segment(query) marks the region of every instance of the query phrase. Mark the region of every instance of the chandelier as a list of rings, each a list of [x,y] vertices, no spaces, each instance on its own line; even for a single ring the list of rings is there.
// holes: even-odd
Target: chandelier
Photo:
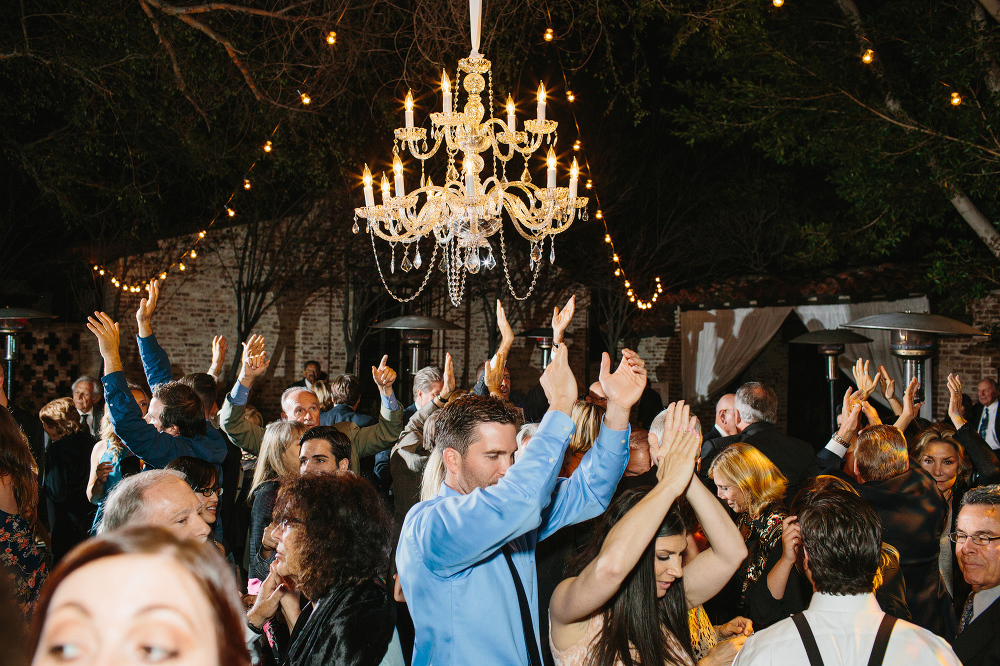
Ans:
[[[506,99],[506,119],[495,117],[491,62],[479,53],[481,0],[470,0],[472,52],[458,63],[454,92],[446,70],[441,79],[442,111],[431,113],[430,146],[427,128],[414,126],[413,93],[408,93],[405,103],[405,126],[394,130],[392,184],[384,173],[381,179],[381,204],[375,205],[373,177],[366,163],[363,175],[365,206],[355,209],[354,233],[360,232],[358,218],[364,219],[381,279],[390,296],[403,303],[414,299],[424,290],[436,262],[447,278],[451,302],[458,307],[464,295],[466,275],[494,269],[498,263],[490,238],[496,235],[508,289],[516,300],[526,300],[534,289],[543,259],[545,240],[549,240],[549,263],[555,263],[554,236],[569,228],[578,215],[586,221],[588,198],[577,196],[579,165],[574,158],[567,187],[557,187],[558,164],[555,152],[557,122],[546,119],[546,91],[540,83],[536,98],[536,118],[525,120],[520,131],[511,95]],[[424,278],[416,292],[407,298],[398,297],[388,286],[376,250],[376,236],[390,245],[390,272],[395,273],[397,252],[401,271],[419,270],[424,264],[420,249],[420,239],[429,238],[433,247]],[[533,279],[523,296],[517,294],[511,281],[503,223],[505,216],[530,246],[528,265]],[[527,162],[543,145],[547,146],[545,188],[533,184]],[[420,161],[419,187],[407,192],[401,151]],[[444,184],[436,185],[426,173],[425,164],[443,148]],[[508,164],[519,155],[524,166],[517,180],[508,179]],[[465,106],[457,110],[463,97]]]

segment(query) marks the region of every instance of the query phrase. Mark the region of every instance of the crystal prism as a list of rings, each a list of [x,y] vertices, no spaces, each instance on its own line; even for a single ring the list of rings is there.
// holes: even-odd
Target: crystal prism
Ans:
[[[496,267],[497,263],[492,252],[493,251],[489,251],[486,258],[483,262],[483,265],[487,270],[491,270]]]
[[[421,268],[422,264],[422,260],[420,252],[418,247],[413,262],[413,267],[417,269]]]
[[[355,219],[352,229],[352,232],[355,234],[359,233],[359,226],[357,220]]]
[[[413,266],[408,256],[409,255],[404,254],[404,257],[401,263],[400,268],[405,272],[409,272]]]
[[[534,243],[532,248],[530,258],[533,263],[539,263],[542,258],[542,252],[540,244]]]
[[[551,242],[551,246],[549,258],[550,264],[554,265],[555,261],[554,239],[552,239]]]
[[[467,251],[465,265],[467,270],[473,274],[477,274],[480,269],[480,260],[477,251],[471,250]]]

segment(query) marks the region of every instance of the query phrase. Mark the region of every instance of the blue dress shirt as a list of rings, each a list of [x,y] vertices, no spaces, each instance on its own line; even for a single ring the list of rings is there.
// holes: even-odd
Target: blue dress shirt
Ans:
[[[396,557],[399,576],[416,630],[412,665],[529,664],[515,586],[501,547],[510,542],[515,552],[511,555],[526,592],[537,639],[539,623],[535,544],[565,526],[597,516],[605,510],[627,463],[629,431],[613,431],[602,425],[598,439],[570,478],[557,478],[566,448],[575,427],[571,419],[559,411],[548,411],[524,453],[497,484],[463,495],[443,483],[437,497],[414,505],[405,518]]]

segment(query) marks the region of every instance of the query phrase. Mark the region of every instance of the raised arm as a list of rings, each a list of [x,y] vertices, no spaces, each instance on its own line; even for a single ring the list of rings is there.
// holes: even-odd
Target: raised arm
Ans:
[[[169,358],[154,336],[152,328],[152,316],[155,311],[159,296],[158,280],[152,280],[147,287],[147,297],[141,300],[136,312],[136,318],[138,329],[137,341],[144,372],[150,388],[154,388],[173,379]]]
[[[387,366],[388,356],[384,355],[378,367],[372,366],[372,374],[381,396],[380,418],[377,423],[352,432],[353,445],[359,457],[369,456],[392,447],[399,438],[404,426],[403,417],[403,407],[395,397],[392,386],[396,378],[396,372]]]
[[[245,406],[254,380],[266,371],[269,363],[264,346],[264,337],[259,335],[251,335],[249,339],[243,343],[242,363],[238,380],[219,411],[220,426],[236,446],[255,455],[259,454],[263,433],[263,429],[245,419]]]
[[[902,405],[901,411],[897,414],[898,418],[894,424],[901,432],[905,432],[907,428],[917,415],[919,407],[915,402],[915,398],[916,392],[919,386],[919,382],[917,378],[913,377],[904,392],[904,399]]]
[[[507,358],[514,341],[514,336],[501,303],[497,299],[496,310],[498,327],[501,333],[501,341],[496,353],[487,363],[484,373],[484,381],[490,395],[497,397],[502,397],[501,388]]]
[[[227,339],[223,336],[217,334],[213,339],[212,347],[213,351],[212,360],[207,372],[215,378],[217,382],[221,381],[223,372],[228,345]]]
[[[903,404],[895,397],[895,380],[890,377],[885,367],[881,364],[878,368],[878,374],[877,378],[880,384],[883,395],[892,409],[895,415],[900,416],[903,410]]]
[[[666,428],[658,457],[657,485],[617,522],[608,534],[597,557],[576,578],[568,578],[557,586],[550,603],[550,617],[554,639],[570,625],[584,622],[606,604],[616,593],[655,537],[664,518],[676,499],[684,492],[693,475],[696,456],[700,448],[700,438],[694,430],[688,406],[671,404],[668,408],[668,421],[672,421],[675,412],[681,411],[681,418],[676,419],[676,424],[683,424],[684,430],[677,430],[675,425]],[[679,559],[683,553],[678,552],[668,555]]]
[[[696,556],[684,567],[685,588],[689,609],[699,606],[715,596],[726,584],[748,555],[742,535],[722,504],[703,484],[696,474],[687,488],[686,497],[697,517],[708,540],[710,547]]]
[[[569,415],[577,394],[576,381],[568,364],[567,349],[561,345],[541,378],[551,405],[527,450],[494,486],[474,489],[470,494],[448,496],[432,503],[416,505],[405,518],[401,539],[407,542],[408,548],[400,548],[401,557],[413,557],[439,576],[451,576],[496,553],[503,544],[536,528],[541,522],[542,511],[549,502],[562,459],[574,427]]]
[[[91,503],[97,504],[105,497],[105,484],[109,475],[113,468],[113,464],[109,462],[101,463],[100,459],[107,447],[107,441],[101,440],[94,445],[91,456],[90,474],[86,491],[87,497]]]
[[[963,445],[967,456],[977,475],[976,483],[980,485],[992,484],[1000,482],[1000,462],[996,454],[982,437],[966,420],[961,414],[962,400],[962,387],[960,376],[949,374],[948,379],[948,386],[950,393],[950,399],[948,412],[952,422],[956,429],[955,437]]]

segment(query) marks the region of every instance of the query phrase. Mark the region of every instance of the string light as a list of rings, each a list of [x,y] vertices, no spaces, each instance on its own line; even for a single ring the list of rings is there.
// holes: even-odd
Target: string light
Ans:
[[[552,28],[547,28],[545,33],[544,36],[544,40],[547,41],[552,41],[554,37],[554,32]]]
[[[586,183],[585,185],[586,189],[592,189],[593,185],[593,181],[591,179],[587,179]]]
[[[599,209],[598,209],[595,214],[596,219],[603,219],[603,214],[601,210]]]
[[[783,6],[784,2],[784,0],[772,0],[772,4],[777,8],[779,8]]]
[[[308,106],[311,102],[311,98],[305,93],[299,92],[300,97],[302,104]]]
[[[604,239],[606,243],[611,243],[612,241],[610,234],[606,234]]]
[[[206,227],[198,232],[196,238],[184,252],[180,255],[180,259],[153,273],[161,280],[168,279],[169,271],[175,267],[180,271],[185,271],[187,267],[182,261],[185,257],[196,258],[198,254],[194,246],[206,238],[209,231],[223,214],[219,212],[209,223]],[[107,276],[110,283],[117,288],[121,288],[124,292],[135,293],[140,293],[150,281],[145,279],[139,284],[131,284],[124,282],[110,269],[100,264],[93,264],[92,268],[100,276]],[[237,212],[229,205],[234,199],[240,190],[238,185],[231,193],[223,209],[228,217],[233,218]],[[246,171],[242,181],[242,191],[251,190],[250,174],[257,164],[255,160]],[[273,142],[269,139],[264,142],[262,149],[264,153],[270,153],[273,149]],[[275,135],[280,126],[279,122],[271,132],[271,136]]]
[[[873,60],[875,54],[873,50],[869,48],[864,53],[861,58],[862,62],[866,64],[870,64]]]
[[[333,45],[336,43],[337,35],[335,31],[330,31],[327,36],[326,40],[329,45]]]
[[[580,140],[578,138],[573,145],[573,149],[574,151],[578,151],[581,149],[582,145]]]
[[[959,106],[962,102],[961,95],[957,92],[952,92],[950,101],[951,105],[955,106]]]
[[[567,90],[567,99],[570,103],[575,101],[575,96],[573,92],[569,90]]]

